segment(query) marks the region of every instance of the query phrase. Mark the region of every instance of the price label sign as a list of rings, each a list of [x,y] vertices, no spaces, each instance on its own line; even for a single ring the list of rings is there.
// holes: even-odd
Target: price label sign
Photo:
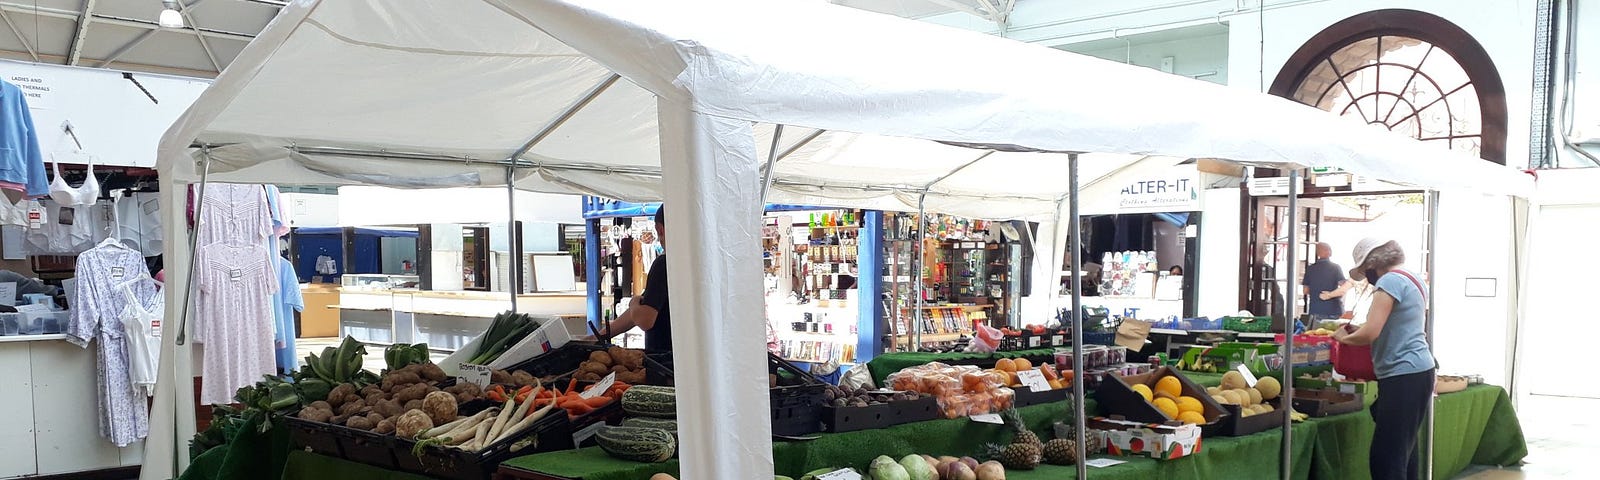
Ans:
[[[817,480],[862,480],[863,478],[859,473],[852,469],[847,468],[823,474],[816,477]]]
[[[612,372],[588,389],[580,393],[580,398],[587,399],[597,397],[602,395],[611,388],[615,381],[616,372]]]
[[[1098,468],[1103,468],[1125,463],[1125,461],[1102,458],[1098,459],[1092,459],[1085,462],[1086,467],[1087,466]]]
[[[1249,387],[1253,387],[1257,384],[1258,380],[1257,378],[1245,365],[1241,364],[1236,367],[1236,370],[1241,373]]]
[[[1036,369],[1032,369],[1017,372],[1018,379],[1021,384],[1028,387],[1033,392],[1042,392],[1052,390],[1051,386],[1040,370]]]
[[[1041,344],[1041,337],[1036,335],[1034,336],[1030,336],[1028,340],[1029,348],[1039,348]]]
[[[595,436],[601,428],[606,426],[606,422],[600,421],[583,428],[573,433],[573,443],[575,449],[582,448],[585,441]]]
[[[983,423],[987,423],[999,425],[1003,425],[1004,422],[1000,415],[993,413],[988,414],[970,415],[970,419],[975,422]]]
[[[488,388],[491,382],[492,369],[487,366],[465,363],[461,363],[458,368],[459,372],[458,377],[461,380],[478,386],[481,388]]]

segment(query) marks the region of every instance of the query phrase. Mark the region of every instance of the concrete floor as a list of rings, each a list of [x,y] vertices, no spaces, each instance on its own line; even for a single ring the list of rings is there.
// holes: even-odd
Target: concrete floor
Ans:
[[[1456,478],[1467,480],[1502,480],[1580,478],[1592,478],[1594,456],[1600,453],[1600,439],[1594,438],[1595,427],[1600,427],[1600,419],[1585,413],[1600,410],[1600,399],[1590,398],[1530,395],[1520,404],[1518,410],[1530,453],[1523,466],[1508,468],[1474,468]],[[1584,471],[1592,472],[1585,476]]]
[[[1589,398],[1530,395],[1518,406],[1519,415],[1530,453],[1523,466],[1503,468],[1473,467],[1457,476],[1455,480],[1534,480],[1572,478],[1593,478],[1588,476],[1580,477],[1582,471],[1594,472],[1593,457],[1600,453],[1600,438],[1595,438],[1594,433],[1600,425],[1600,416],[1582,414],[1600,411],[1600,399]],[[340,338],[301,338],[296,345],[300,359],[312,352],[320,353],[324,347],[337,346]],[[382,347],[369,346],[365,368],[375,372],[383,370]],[[441,361],[444,354],[434,353],[434,361]]]

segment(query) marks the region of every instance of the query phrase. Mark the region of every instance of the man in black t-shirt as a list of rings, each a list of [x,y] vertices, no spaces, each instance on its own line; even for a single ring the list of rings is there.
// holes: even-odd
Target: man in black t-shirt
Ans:
[[[613,321],[599,337],[603,340],[625,332],[637,326],[645,331],[645,349],[649,351],[672,351],[672,331],[669,301],[667,271],[665,254],[656,257],[648,272],[645,288],[642,294],[634,299],[627,310]],[[665,210],[663,205],[655,214],[655,233],[664,248],[666,242],[665,221]]]
[[[1327,320],[1340,318],[1345,312],[1342,296],[1348,289],[1348,281],[1345,277],[1345,271],[1339,266],[1331,261],[1332,249],[1328,243],[1318,243],[1316,247],[1317,261],[1308,267],[1304,276],[1304,292],[1310,297],[1308,312],[1316,320]]]

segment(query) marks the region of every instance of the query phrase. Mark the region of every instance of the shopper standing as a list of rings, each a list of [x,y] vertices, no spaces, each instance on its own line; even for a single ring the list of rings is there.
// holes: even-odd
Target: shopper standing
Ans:
[[[670,317],[666,256],[663,254],[656,257],[648,271],[645,289],[642,294],[634,298],[626,311],[615,319],[597,336],[602,340],[621,334],[637,326],[645,331],[645,350],[653,352],[670,352],[672,348],[672,331]],[[656,236],[664,249],[666,243],[665,220],[665,205],[659,207],[654,216]]]
[[[1314,321],[1339,319],[1344,313],[1343,297],[1348,290],[1349,283],[1342,268],[1331,261],[1332,249],[1328,243],[1317,243],[1316,248],[1316,262],[1307,267],[1304,278],[1304,293],[1310,298],[1308,312]],[[1313,325],[1306,328],[1314,328]]]
[[[1406,259],[1398,243],[1366,237],[1356,245],[1353,254],[1357,267],[1350,272],[1352,279],[1363,279],[1375,286],[1366,323],[1356,330],[1349,325],[1334,332],[1334,340],[1351,345],[1371,345],[1374,370],[1378,379],[1378,396],[1370,411],[1376,425],[1370,451],[1369,466],[1373,480],[1417,479],[1419,470],[1418,433],[1434,390],[1436,363],[1424,331],[1427,292],[1416,276],[1399,268]]]

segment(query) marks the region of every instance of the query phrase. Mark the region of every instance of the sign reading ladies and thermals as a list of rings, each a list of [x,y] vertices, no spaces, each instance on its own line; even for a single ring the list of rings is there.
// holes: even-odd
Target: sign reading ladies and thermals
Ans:
[[[1193,168],[1174,168],[1155,176],[1135,179],[1124,186],[1120,192],[1119,209],[1124,212],[1140,211],[1149,212],[1174,212],[1199,210],[1199,187],[1196,172]]]

